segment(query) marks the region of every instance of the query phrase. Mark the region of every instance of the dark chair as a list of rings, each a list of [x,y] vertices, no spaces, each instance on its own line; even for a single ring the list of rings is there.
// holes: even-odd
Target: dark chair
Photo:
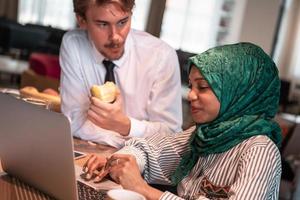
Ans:
[[[298,102],[294,100],[290,100],[289,97],[291,85],[291,82],[286,80],[281,79],[280,97],[279,101],[280,109],[281,112],[287,112],[287,108],[291,106],[294,106],[298,104]]]
[[[178,58],[180,67],[181,79],[182,84],[187,85],[188,85],[188,72],[189,74],[187,67],[188,62],[187,62],[189,57],[196,55],[193,53],[183,51],[179,49],[179,50],[176,51]]]
[[[58,55],[61,42],[63,35],[66,31],[49,26],[45,26],[34,24],[26,24],[24,25],[17,22],[0,17],[0,53],[5,54],[10,54],[11,49],[16,49],[20,50],[21,56],[20,54],[21,59],[27,60],[32,52],[39,52]]]

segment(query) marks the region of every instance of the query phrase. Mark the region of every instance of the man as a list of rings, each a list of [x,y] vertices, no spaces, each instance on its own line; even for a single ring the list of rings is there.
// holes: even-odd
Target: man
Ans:
[[[180,131],[182,122],[182,111],[179,66],[176,52],[164,42],[144,32],[131,29],[131,19],[134,0],[73,0],[75,13],[81,30],[71,31],[64,35],[60,53],[60,62],[62,70],[60,90],[62,99],[62,111],[70,120],[73,135],[83,139],[118,147],[122,146],[127,137],[144,137],[159,132],[167,133]],[[104,84],[107,72],[112,68],[116,84],[120,91],[115,100],[112,104],[102,102],[98,99],[91,97],[90,90],[91,86],[95,84],[99,85]],[[103,62],[112,60],[115,67],[110,66],[106,69]]]

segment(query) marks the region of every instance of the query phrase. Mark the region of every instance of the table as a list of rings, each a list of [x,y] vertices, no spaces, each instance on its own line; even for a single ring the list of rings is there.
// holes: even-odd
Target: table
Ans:
[[[1,161],[0,163],[0,199],[7,200],[24,200],[22,199],[31,200],[47,200],[51,199],[46,195],[42,193],[36,189],[27,185],[12,177],[4,173],[1,166]],[[95,153],[101,155],[108,156],[112,154],[112,153],[116,151],[116,149],[112,147],[93,143],[74,138],[74,148],[75,150],[87,153]],[[87,157],[76,160],[75,159],[75,164],[78,165],[82,166],[85,162],[87,158],[85,158]]]

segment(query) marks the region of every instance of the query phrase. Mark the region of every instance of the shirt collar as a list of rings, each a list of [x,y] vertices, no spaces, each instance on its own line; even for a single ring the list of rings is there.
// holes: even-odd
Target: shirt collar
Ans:
[[[130,48],[131,50],[130,46],[132,46],[132,41],[133,43],[132,37],[131,30],[130,30],[126,40],[125,43],[125,48],[124,55],[123,53],[122,57],[117,60],[113,60],[113,63],[118,67],[122,67],[126,60],[129,56]],[[96,48],[93,41],[91,39],[88,34],[88,38],[91,44],[92,48],[92,52],[94,59],[94,61],[98,64],[102,64],[102,63],[105,58]]]

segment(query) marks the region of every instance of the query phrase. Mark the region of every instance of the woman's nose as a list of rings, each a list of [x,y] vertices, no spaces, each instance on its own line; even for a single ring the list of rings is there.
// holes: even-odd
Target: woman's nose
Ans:
[[[198,97],[197,96],[196,92],[192,89],[190,89],[189,93],[188,91],[188,95],[187,98],[188,96],[188,101],[192,101],[197,100]]]

